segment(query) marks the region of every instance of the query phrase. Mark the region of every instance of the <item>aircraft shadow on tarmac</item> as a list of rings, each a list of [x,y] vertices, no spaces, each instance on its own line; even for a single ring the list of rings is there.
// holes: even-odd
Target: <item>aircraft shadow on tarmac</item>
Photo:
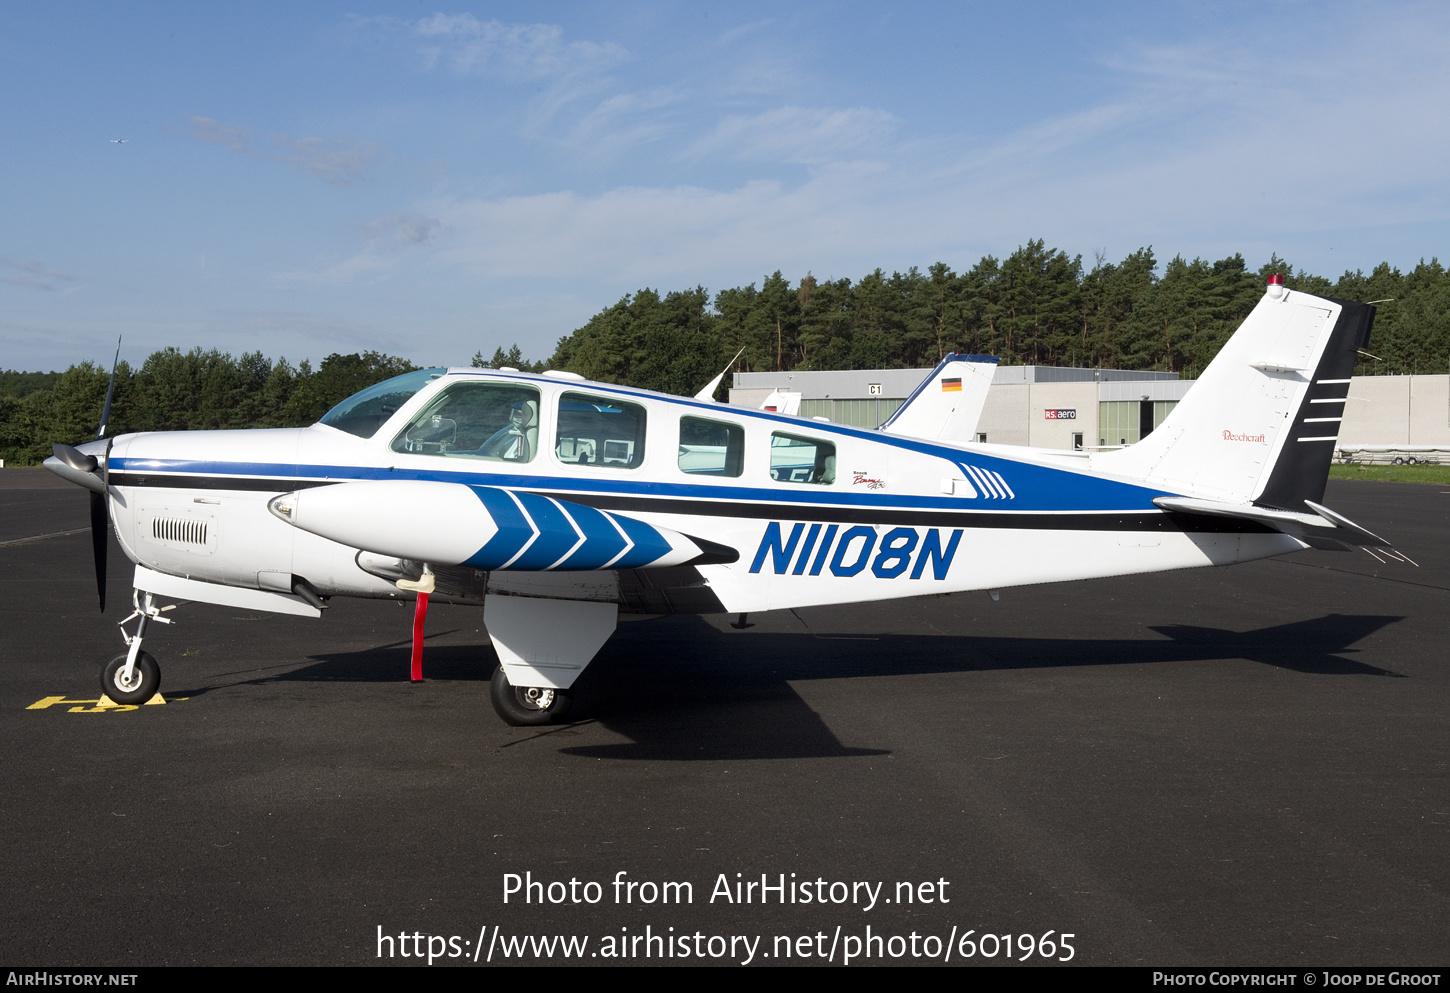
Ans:
[[[631,743],[561,748],[563,754],[589,758],[668,760],[741,760],[882,755],[883,750],[846,747],[790,686],[792,681],[1043,668],[1176,663],[1244,659],[1309,675],[1399,675],[1388,670],[1342,657],[1359,651],[1351,646],[1403,617],[1331,614],[1319,618],[1245,632],[1184,625],[1152,627],[1163,639],[1078,639],[888,635],[877,638],[796,633],[736,633],[719,631],[699,617],[676,617],[622,626],[577,684],[576,719],[595,721],[631,739]],[[312,656],[316,664],[247,682],[307,680],[401,682],[408,678],[408,646],[399,643],[364,651]],[[485,681],[494,664],[493,653],[487,647],[439,646],[424,653],[427,679]],[[566,728],[542,728],[531,740],[552,737]]]

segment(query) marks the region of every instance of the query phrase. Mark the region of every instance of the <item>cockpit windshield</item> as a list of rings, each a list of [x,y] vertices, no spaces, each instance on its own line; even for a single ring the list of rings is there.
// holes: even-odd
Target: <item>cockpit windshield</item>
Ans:
[[[319,422],[362,438],[369,438],[403,405],[430,382],[445,374],[445,368],[432,368],[407,373],[384,381],[348,397],[323,415]]]

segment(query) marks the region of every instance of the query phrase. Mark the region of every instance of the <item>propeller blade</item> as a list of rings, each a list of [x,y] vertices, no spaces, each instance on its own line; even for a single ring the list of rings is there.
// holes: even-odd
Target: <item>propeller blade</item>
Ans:
[[[91,533],[100,611],[104,614],[105,604],[105,587],[109,533],[108,496],[92,492],[90,496],[90,515]]]
[[[77,456],[89,460],[91,468],[84,470],[98,473],[101,485],[98,492],[93,490],[90,499],[91,533],[100,612],[104,614],[108,548],[110,531],[108,480],[109,457],[113,441],[108,439],[104,461],[98,464],[96,460],[66,446],[55,446],[55,455],[74,468],[83,469],[70,456]],[[119,335],[96,440],[103,438],[108,430],[121,342]]]
[[[104,614],[107,558],[110,528],[108,479],[109,475],[109,460],[113,441],[107,440],[105,454],[98,467],[101,488],[99,492],[92,492],[90,509],[92,541],[100,612]]]
[[[112,368],[100,423],[96,437],[98,439],[104,437],[108,428],[115,382],[116,369],[118,365],[121,337],[118,335],[118,342]]]

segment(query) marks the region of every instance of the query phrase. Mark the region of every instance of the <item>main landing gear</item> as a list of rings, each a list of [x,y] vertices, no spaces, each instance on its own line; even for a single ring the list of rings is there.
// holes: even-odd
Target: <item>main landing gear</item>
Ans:
[[[511,726],[532,726],[545,725],[561,720],[572,705],[572,691],[550,688],[513,686],[509,681],[502,665],[494,671],[491,682],[491,702],[498,716]]]
[[[485,599],[484,623],[500,663],[492,678],[490,695],[493,708],[505,723],[515,726],[537,726],[562,721],[572,702],[572,688],[577,678],[615,630],[619,606],[611,601],[567,600],[536,596],[488,593]]]
[[[104,665],[101,676],[101,691],[115,703],[132,705],[148,703],[160,690],[160,666],[151,655],[141,650],[142,641],[149,622],[153,620],[159,623],[170,624],[172,620],[159,616],[163,610],[171,610],[172,606],[157,608],[152,593],[135,590],[133,594],[133,612],[119,623],[123,639],[128,646],[126,651],[108,659]],[[126,635],[124,624],[137,619],[135,635]]]

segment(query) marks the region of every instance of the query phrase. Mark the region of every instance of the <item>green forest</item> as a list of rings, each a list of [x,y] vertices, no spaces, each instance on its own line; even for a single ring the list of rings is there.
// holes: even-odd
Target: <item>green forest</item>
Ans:
[[[998,355],[1004,363],[1169,371],[1194,379],[1261,297],[1268,274],[1282,273],[1289,288],[1337,298],[1377,303],[1378,312],[1369,351],[1355,371],[1361,375],[1450,373],[1450,276],[1435,258],[1404,273],[1383,262],[1370,272],[1346,272],[1336,281],[1306,273],[1276,256],[1252,271],[1240,254],[1213,262],[1177,257],[1161,267],[1148,247],[1115,263],[1098,256],[1090,265],[1037,239],[1003,259],[987,256],[960,274],[943,263],[888,275],[879,269],[857,280],[818,280],[808,273],[794,284],[777,271],[762,282],[711,293],[703,287],[665,292],[644,288],[595,314],[584,326],[559,339],[553,356],[533,363],[495,339],[491,358],[477,351],[473,366],[571,370],[588,378],[689,396],[705,384],[740,351],[734,371],[931,367],[950,351]],[[300,426],[310,423],[343,397],[382,379],[415,368],[407,359],[373,352],[329,355],[315,368],[249,352],[236,358],[215,350],[169,348],[154,353],[138,368],[118,365],[110,435],[128,431]],[[9,464],[34,464],[49,455],[52,442],[78,443],[95,436],[110,371],[86,361],[59,373],[0,372],[0,456]]]

